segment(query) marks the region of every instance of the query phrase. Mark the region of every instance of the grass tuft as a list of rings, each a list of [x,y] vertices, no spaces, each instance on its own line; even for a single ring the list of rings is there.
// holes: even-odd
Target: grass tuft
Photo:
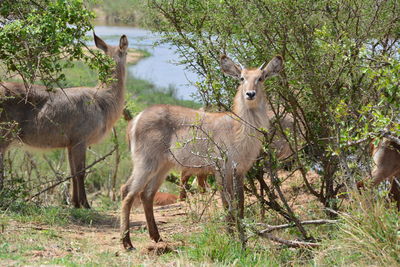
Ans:
[[[243,250],[240,243],[224,231],[226,230],[220,225],[212,224],[208,224],[204,226],[203,230],[192,235],[189,240],[190,245],[181,248],[183,257],[189,260],[201,263],[210,262],[218,265],[241,266],[277,266],[279,265],[271,255],[270,250],[260,247],[246,248],[248,249]]]
[[[398,266],[400,263],[400,233],[399,231],[400,217],[399,213],[393,203],[389,203],[381,197],[376,197],[377,194],[365,192],[362,196],[355,194],[355,199],[347,213],[341,214],[341,221],[335,234],[332,240],[327,240],[325,247],[316,258],[318,262],[323,264],[344,266],[351,265],[361,266],[373,264],[377,266]]]
[[[91,225],[94,223],[102,220],[102,216],[96,210],[79,209],[63,206],[39,206],[33,203],[19,202],[14,202],[4,214],[5,216],[7,213],[7,219],[13,219],[20,222],[27,223],[31,223],[44,224],[53,226],[55,225],[64,226],[70,223],[78,224],[83,225]]]

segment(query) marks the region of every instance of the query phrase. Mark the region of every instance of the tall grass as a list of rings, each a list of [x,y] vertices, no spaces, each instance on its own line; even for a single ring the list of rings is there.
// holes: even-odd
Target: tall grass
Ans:
[[[196,262],[216,264],[218,266],[279,266],[279,264],[271,254],[271,251],[265,247],[260,246],[260,247],[251,249],[249,248],[243,250],[240,243],[231,236],[225,232],[225,230],[222,225],[213,223],[204,225],[203,229],[198,233],[191,235],[189,239],[190,245],[181,248],[182,250],[182,257],[189,261]]]
[[[346,212],[341,214],[337,232],[335,232],[331,240],[325,241],[325,248],[319,252],[316,258],[316,263],[323,265],[334,266],[347,266],[351,265],[356,266],[400,266],[400,231],[399,233],[400,216],[394,204],[389,202],[381,196],[377,197],[378,193],[365,192],[361,195],[354,193],[354,201]]]

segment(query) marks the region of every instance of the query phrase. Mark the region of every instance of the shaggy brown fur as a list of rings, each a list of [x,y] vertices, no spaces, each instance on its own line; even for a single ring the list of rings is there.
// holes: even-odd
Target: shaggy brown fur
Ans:
[[[94,34],[96,46],[101,49],[108,55],[114,59],[116,63],[114,74],[115,81],[109,85],[101,84],[94,88],[81,87],[77,88],[56,89],[48,93],[45,87],[36,85],[27,92],[23,84],[10,82],[0,83],[0,125],[5,126],[0,128],[0,185],[3,181],[3,156],[5,151],[14,140],[18,140],[27,145],[41,149],[58,148],[67,148],[71,172],[74,177],[73,181],[72,202],[75,207],[81,207],[90,208],[86,196],[84,184],[85,154],[87,146],[99,142],[110,130],[116,121],[121,115],[124,104],[125,84],[125,66],[128,41],[126,35],[121,36],[119,47],[111,47]],[[15,129],[9,129],[15,123]]]
[[[373,159],[375,166],[372,172],[372,186],[378,186],[382,181],[387,180],[391,180],[391,185],[390,194],[393,200],[397,201],[397,207],[400,211],[400,187],[398,183],[394,178],[400,178],[400,145],[385,138],[375,147],[371,142],[370,146]],[[360,189],[365,187],[363,182],[359,182],[356,186]]]
[[[191,176],[197,176],[197,180],[200,192],[205,192],[207,185],[207,179],[208,175],[215,175],[212,173],[208,173],[202,169],[198,169],[194,170],[189,168],[184,168],[181,173],[181,179],[180,200],[186,199],[187,195],[186,191],[188,190],[188,182]],[[276,150],[278,159],[283,160],[289,158],[292,154],[292,152],[289,144],[279,131],[276,131],[276,129],[271,129],[273,136],[270,148]],[[283,130],[288,130],[292,132],[294,131],[294,122],[293,117],[289,114],[285,114],[285,116],[279,119]],[[266,116],[267,116],[269,122],[276,120],[275,113],[271,110],[267,110]]]
[[[239,199],[239,215],[243,216],[244,197],[243,188],[243,177],[256,159],[261,149],[263,135],[256,129],[261,127],[269,129],[269,122],[266,115],[267,111],[266,97],[263,87],[264,80],[268,77],[275,75],[282,69],[283,61],[281,57],[277,56],[264,68],[254,69],[243,69],[227,57],[221,56],[221,67],[225,73],[242,80],[234,100],[233,112],[212,113],[175,106],[163,105],[157,105],[146,109],[137,116],[130,125],[129,138],[134,168],[131,177],[121,189],[125,196],[123,200],[121,214],[121,232],[124,247],[128,249],[133,248],[129,235],[129,214],[135,199],[140,196],[144,209],[150,237],[157,242],[161,240],[154,218],[153,209],[153,198],[169,171],[173,167],[185,167],[194,171],[200,168],[206,173],[211,172],[216,174],[218,183],[222,186],[224,191],[221,195],[224,206],[228,207],[230,201],[233,197],[233,177],[237,179]]]

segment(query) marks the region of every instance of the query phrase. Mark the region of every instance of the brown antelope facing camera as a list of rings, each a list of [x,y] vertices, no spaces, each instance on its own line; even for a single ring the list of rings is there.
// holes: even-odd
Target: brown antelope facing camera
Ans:
[[[101,84],[94,88],[82,87],[75,88],[57,89],[53,92],[46,92],[46,87],[35,85],[27,92],[23,84],[8,82],[0,83],[0,123],[16,123],[17,128],[14,132],[9,129],[0,128],[1,137],[0,142],[0,181],[3,182],[3,157],[6,150],[14,140],[19,140],[26,145],[40,149],[67,148],[70,168],[73,177],[72,204],[77,208],[81,207],[90,208],[86,195],[84,185],[86,148],[90,145],[97,143],[109,132],[114,124],[121,115],[124,105],[125,83],[125,68],[128,45],[128,39],[124,34],[120,39],[119,46],[115,47],[110,46],[94,34],[95,45],[115,60],[116,64],[113,76],[115,80],[109,85]]]
[[[228,207],[230,199],[233,199],[233,178],[237,179],[238,193],[239,216],[243,217],[244,202],[243,177],[255,161],[262,147],[263,134],[256,129],[262,127],[268,129],[269,123],[266,115],[267,109],[267,101],[263,86],[264,80],[269,77],[277,75],[283,68],[283,59],[279,56],[274,57],[268,64],[255,69],[243,69],[225,55],[220,58],[221,67],[223,72],[241,81],[235,97],[232,112],[212,113],[176,106],[164,105],[157,105],[146,109],[131,121],[128,131],[133,162],[133,171],[130,178],[121,189],[122,200],[121,219],[121,231],[123,246],[127,249],[134,249],[130,239],[129,230],[129,215],[134,200],[140,197],[143,205],[150,237],[156,242],[161,240],[155,220],[153,210],[153,198],[171,168],[176,167],[180,168],[201,169],[206,173],[213,172],[216,176],[219,188],[228,194],[220,193],[224,207]]]
[[[186,200],[188,187],[188,182],[191,176],[197,176],[197,180],[199,188],[201,193],[205,192],[208,185],[206,180],[207,180],[208,175],[215,175],[212,173],[208,173],[201,169],[197,169],[183,168],[181,175],[181,187],[179,200]],[[273,137],[270,146],[270,148],[276,151],[277,158],[280,160],[288,159],[293,153],[287,140],[282,134],[281,132],[274,129],[269,130],[273,133]],[[283,130],[289,130],[293,132],[295,127],[293,118],[290,114],[286,114],[283,118],[279,118],[279,122]],[[269,122],[272,122],[278,118],[275,118],[275,113],[271,110],[267,110],[266,116]],[[271,123],[271,128],[273,128]]]

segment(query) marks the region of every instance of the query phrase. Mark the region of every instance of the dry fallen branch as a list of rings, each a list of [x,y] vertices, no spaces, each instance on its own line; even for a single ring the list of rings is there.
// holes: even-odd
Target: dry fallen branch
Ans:
[[[311,248],[318,247],[321,245],[318,243],[304,241],[282,239],[270,233],[273,231],[297,226],[294,223],[278,225],[273,225],[263,224],[259,223],[261,224],[257,224],[268,228],[265,229],[260,231],[256,231],[255,234],[259,236],[267,238],[275,242],[295,248]],[[327,220],[322,219],[318,220],[310,220],[298,222],[302,225],[308,225],[312,224],[316,225],[327,224],[333,224],[337,222],[337,220]]]
[[[289,223],[291,224],[274,225],[262,224],[256,224],[262,226],[267,227],[267,228],[258,232],[258,234],[270,233],[271,232],[277,230],[284,229],[297,226],[293,223]],[[314,220],[300,221],[299,223],[302,225],[308,225],[312,224],[315,225],[328,224],[332,224],[337,223],[337,220],[327,220],[321,219],[319,220]]]
[[[318,243],[308,242],[304,241],[290,240],[286,240],[275,236],[267,232],[266,232],[262,234],[260,233],[257,234],[260,236],[265,237],[269,239],[278,243],[286,245],[290,247],[297,248],[305,248],[309,247],[310,248],[318,247],[321,245]]]

